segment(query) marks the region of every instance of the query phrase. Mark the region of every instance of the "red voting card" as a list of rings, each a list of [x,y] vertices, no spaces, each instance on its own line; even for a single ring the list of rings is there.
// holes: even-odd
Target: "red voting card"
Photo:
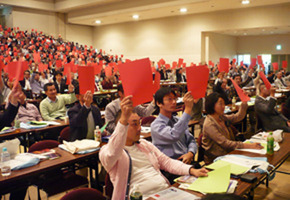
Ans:
[[[95,83],[94,76],[94,67],[88,66],[78,66],[79,84],[80,94],[85,94],[89,89],[93,94],[94,92]]]
[[[66,81],[66,85],[70,85],[72,81],[70,80],[72,79],[71,76],[71,66],[68,66],[67,69]]]
[[[186,63],[183,63],[182,66],[182,68],[186,68]]]
[[[114,73],[118,72],[119,71],[118,66],[115,62],[113,63],[114,69]]]
[[[183,59],[181,58],[179,58],[178,63],[178,68],[180,68],[183,63]]]
[[[34,53],[33,55],[35,64],[36,63],[40,63],[41,59],[39,51],[38,53]]]
[[[125,96],[132,95],[133,106],[136,106],[143,103],[148,102],[152,100],[154,91],[153,84],[153,80],[151,68],[151,64],[149,58],[145,58],[145,59],[136,60],[128,63],[126,63],[119,65],[119,70],[122,81]]]
[[[220,58],[220,62],[218,68],[219,72],[224,72],[228,73],[229,71],[229,59],[227,58]]]
[[[263,64],[262,57],[263,56],[259,55],[257,56],[258,64],[261,65]]]
[[[285,68],[283,69],[287,68],[288,63],[286,62],[288,61],[282,61],[282,68]]]
[[[257,58],[251,58],[251,67],[252,67],[256,66],[257,60]]]
[[[261,71],[260,70],[259,74],[265,85],[268,90],[271,88],[271,84],[270,83],[263,72]]]
[[[177,62],[173,62],[172,65],[172,69],[175,69],[177,66]]]
[[[23,80],[24,76],[24,71],[28,69],[28,64],[25,60],[25,62],[20,62],[14,61],[16,62],[12,62],[8,63],[7,70],[7,72],[9,76],[9,80],[12,81],[15,77],[15,79],[19,79],[17,80],[19,81]],[[18,71],[20,71],[20,73],[19,77],[17,77],[18,75]]]
[[[170,69],[170,64],[165,64],[165,68],[168,69]]]
[[[64,68],[63,75],[65,76],[69,76],[67,75],[71,73],[69,72],[73,71],[71,70],[72,68],[72,63],[66,63],[68,64],[64,64]]]
[[[113,76],[112,75],[112,66],[109,65],[109,67],[108,65],[105,69],[105,73],[107,77]]]
[[[156,71],[155,67],[153,66],[151,67],[152,73],[155,73]]]
[[[16,70],[15,79],[13,84],[13,88],[16,88],[20,80],[20,77],[22,73],[22,64],[19,60],[17,63],[16,61]],[[23,80],[23,76],[22,74],[22,78]]]
[[[280,69],[279,68],[277,61],[276,63],[272,63],[273,69],[274,70],[276,71]]]
[[[250,99],[244,92],[231,77],[231,80],[234,86],[236,91],[237,91],[238,95],[242,102],[246,102],[250,100]]]
[[[236,63],[236,59],[235,58],[232,60],[232,64],[235,64]]]
[[[160,89],[160,81],[161,77],[159,72],[158,71],[155,75],[155,78],[153,86],[154,88],[153,93],[154,93],[158,90]]]
[[[160,59],[159,63],[162,65],[165,65],[165,60],[164,59]]]
[[[97,63],[93,63],[92,65],[94,68],[94,74],[96,75],[100,73],[102,68],[102,66]]]
[[[60,60],[56,60],[56,66],[57,68],[61,68],[62,66],[62,61]]]
[[[207,86],[209,75],[209,69],[207,66],[203,65],[203,66],[192,67],[188,67],[186,68],[187,86],[189,91],[191,91],[191,93],[194,99],[198,99],[204,97],[206,93]]]

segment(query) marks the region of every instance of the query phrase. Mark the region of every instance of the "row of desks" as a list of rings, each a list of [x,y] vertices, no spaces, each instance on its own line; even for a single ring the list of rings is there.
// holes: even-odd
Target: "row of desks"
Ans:
[[[59,168],[88,160],[89,159],[93,159],[97,162],[99,151],[94,152],[81,155],[73,155],[70,153],[59,148],[55,148],[56,152],[62,156],[58,159],[52,160],[48,160],[42,161],[38,164],[34,166],[20,170],[12,171],[11,175],[7,177],[0,176],[0,188],[4,187],[6,184],[10,184],[17,181],[25,179],[28,181],[36,177],[42,173]],[[256,157],[263,157],[267,156],[268,162],[276,167],[275,170],[269,171],[272,173],[289,157],[289,153],[290,147],[289,148],[290,137],[290,133],[284,133],[284,140],[280,144],[280,150],[276,152],[272,155],[264,155],[247,152],[235,150],[230,154],[239,154],[247,156]],[[267,174],[251,173],[259,179],[253,184],[240,181],[240,179],[237,179],[238,185],[235,191],[235,194],[242,196],[248,193],[253,192],[256,187],[266,178]],[[198,192],[186,190],[189,192],[202,197],[202,194],[198,193]],[[177,183],[173,185],[178,188],[179,184]],[[96,171],[98,169],[93,169]],[[97,173],[96,178],[97,180]]]

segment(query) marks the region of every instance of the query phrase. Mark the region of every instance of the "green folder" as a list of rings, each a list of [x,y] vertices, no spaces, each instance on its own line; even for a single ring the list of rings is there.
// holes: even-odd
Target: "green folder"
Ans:
[[[108,124],[108,121],[107,124],[106,122],[104,126],[103,124],[103,126],[100,130],[102,134],[103,133]]]
[[[39,121],[31,121],[30,124],[33,125],[47,125],[47,123]]]
[[[214,170],[218,169],[227,165],[231,166],[230,167],[230,173],[234,175],[238,175],[243,174],[249,170],[249,168],[241,165],[235,164],[221,160],[219,160],[207,166],[206,167],[206,168]]]
[[[207,177],[200,177],[187,188],[190,190],[192,190],[197,191],[203,193],[226,193],[229,185],[230,179],[230,165],[226,165],[226,166],[221,167],[213,171],[209,172]]]

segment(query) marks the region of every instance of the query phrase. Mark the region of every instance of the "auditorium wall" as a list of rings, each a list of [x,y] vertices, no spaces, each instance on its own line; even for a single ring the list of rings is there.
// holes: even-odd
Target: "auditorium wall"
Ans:
[[[208,13],[176,16],[151,20],[137,21],[127,23],[107,25],[95,26],[93,34],[93,45],[110,52],[118,54],[124,54],[125,58],[135,59],[149,56],[152,60],[156,60],[162,58],[169,62],[176,60],[180,57],[184,58],[187,63],[192,62],[196,63],[206,60],[206,54],[209,54],[209,59],[216,59],[217,55],[213,52],[217,50],[210,50],[206,53],[205,42],[206,32],[219,32],[225,30],[241,30],[259,28],[264,28],[289,26],[290,12],[290,8],[289,4],[281,4],[283,5],[250,8],[245,9],[222,11]],[[223,39],[217,42],[222,44]]]

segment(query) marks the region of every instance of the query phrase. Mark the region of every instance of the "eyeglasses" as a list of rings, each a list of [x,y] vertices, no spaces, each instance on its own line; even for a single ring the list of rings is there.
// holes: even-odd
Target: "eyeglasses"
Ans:
[[[137,121],[136,121],[129,124],[130,126],[137,127],[141,125],[141,120]]]

